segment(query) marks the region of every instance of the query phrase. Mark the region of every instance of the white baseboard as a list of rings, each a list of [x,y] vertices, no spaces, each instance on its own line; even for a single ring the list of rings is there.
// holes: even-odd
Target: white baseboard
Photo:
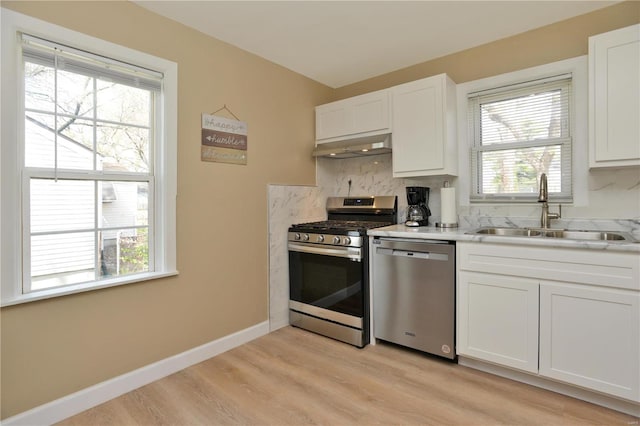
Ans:
[[[288,310],[287,312],[287,316],[284,318],[271,318],[270,323],[270,333],[279,329],[290,325],[288,314]]]
[[[16,415],[2,421],[2,426],[27,425],[49,425],[60,421],[150,383],[227,351],[269,333],[269,322],[265,321],[248,328],[208,343],[108,380]]]
[[[565,395],[628,414],[633,416],[640,417],[640,404],[625,400],[620,399],[577,387],[565,384],[548,379],[521,372],[471,358],[459,356],[457,362],[461,365],[483,371],[492,374],[538,387]]]

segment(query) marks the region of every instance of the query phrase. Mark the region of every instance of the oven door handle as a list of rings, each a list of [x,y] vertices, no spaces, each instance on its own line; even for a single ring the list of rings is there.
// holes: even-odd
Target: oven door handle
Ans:
[[[317,247],[290,242],[288,245],[288,250],[291,251],[329,256],[346,258],[360,262],[362,261],[362,255],[361,248],[347,247],[340,248],[326,247]]]

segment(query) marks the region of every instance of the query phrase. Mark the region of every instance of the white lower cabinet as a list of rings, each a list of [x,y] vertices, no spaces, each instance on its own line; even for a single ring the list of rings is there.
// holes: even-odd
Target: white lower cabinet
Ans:
[[[489,362],[638,403],[640,399],[640,253],[516,246],[498,244],[458,242],[457,247],[458,270],[457,327],[457,350],[459,355]]]
[[[640,401],[640,293],[623,290],[605,289],[569,284],[542,282],[540,286],[540,375],[631,400]]]
[[[460,332],[457,348],[460,354],[466,355],[518,369],[534,373],[538,371],[538,281],[530,279],[468,272],[460,272],[459,277],[459,305],[463,308],[459,310]]]

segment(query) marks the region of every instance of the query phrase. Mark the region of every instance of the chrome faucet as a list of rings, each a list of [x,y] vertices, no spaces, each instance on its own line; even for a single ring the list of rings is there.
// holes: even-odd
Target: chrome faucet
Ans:
[[[558,213],[550,213],[548,203],[548,192],[547,177],[545,173],[542,173],[540,177],[540,182],[538,202],[542,202],[541,227],[544,228],[549,228],[549,223],[550,219],[557,219],[561,218],[561,205],[559,205],[559,209]]]

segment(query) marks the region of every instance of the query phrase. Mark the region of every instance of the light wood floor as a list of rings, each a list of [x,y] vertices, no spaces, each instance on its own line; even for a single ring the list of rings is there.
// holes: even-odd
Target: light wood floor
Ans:
[[[637,425],[638,419],[565,396],[487,374],[413,351],[386,344],[380,344],[360,349],[298,329],[287,327],[141,388],[64,421],[63,425],[302,425],[312,424],[333,425],[496,425],[562,425],[566,424]]]

